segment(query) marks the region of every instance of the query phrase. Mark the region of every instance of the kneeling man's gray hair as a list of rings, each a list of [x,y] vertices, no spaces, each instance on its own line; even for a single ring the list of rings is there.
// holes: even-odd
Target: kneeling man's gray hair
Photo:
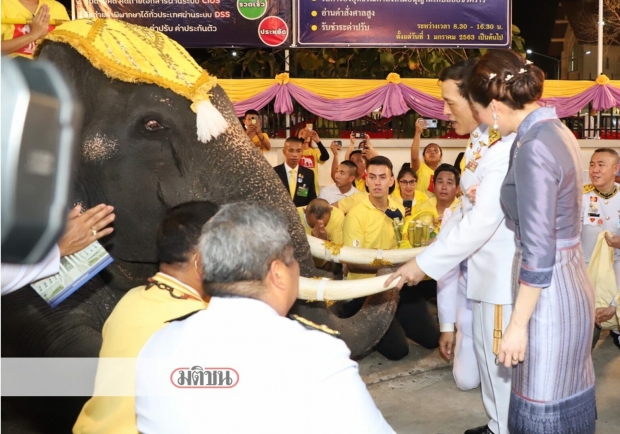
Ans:
[[[281,211],[270,206],[258,203],[241,202],[224,205],[215,216],[203,226],[199,247],[202,262],[204,291],[207,295],[224,297],[229,296],[237,296],[255,298],[259,296],[263,289],[262,283],[267,275],[271,264],[275,260],[280,260],[289,266],[295,260],[293,244],[288,229],[288,222]]]

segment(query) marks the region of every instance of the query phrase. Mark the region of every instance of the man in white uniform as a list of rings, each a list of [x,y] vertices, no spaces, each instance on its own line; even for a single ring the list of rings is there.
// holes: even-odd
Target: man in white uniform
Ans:
[[[599,234],[604,231],[609,231],[612,235],[606,237],[607,244],[614,248],[614,262],[613,266],[616,282],[616,292],[620,284],[620,185],[615,182],[615,175],[620,169],[618,152],[613,149],[609,148],[600,148],[595,150],[591,158],[589,168],[589,175],[591,183],[584,186],[582,204],[582,227],[581,238],[586,264],[589,264]],[[598,307],[595,314],[596,326],[594,332],[593,346],[597,342],[600,334],[600,324],[610,319],[615,315],[616,309],[614,300],[615,292],[607,298],[607,307]],[[619,336],[616,330],[612,330],[611,335],[615,344],[619,345],[618,340]]]
[[[298,296],[299,270],[285,217],[280,211],[262,204],[234,203],[225,206],[204,226],[199,246],[202,263],[204,292],[212,297],[208,308],[180,321],[176,321],[153,336],[139,355],[136,373],[136,406],[138,429],[140,433],[310,433],[344,432],[377,434],[394,432],[381,415],[359,375],[357,363],[351,360],[348,347],[328,329],[310,324],[302,319],[292,320],[285,317]]]
[[[440,233],[436,241],[421,254],[400,268],[388,282],[402,275],[399,286],[407,282],[415,284],[426,275],[438,280],[465,259],[467,263],[467,297],[473,301],[473,329],[474,347],[481,377],[483,403],[490,420],[487,425],[467,430],[464,434],[507,434],[508,411],[510,396],[511,370],[495,363],[494,344],[495,314],[500,308],[503,312],[501,326],[497,329],[503,333],[509,321],[512,310],[512,266],[515,250],[514,231],[507,226],[500,202],[500,188],[508,169],[510,149],[515,135],[502,138],[495,130],[479,123],[472,111],[466,91],[460,84],[467,82],[468,75],[475,64],[475,60],[468,60],[451,66],[442,71],[439,78],[442,83],[442,96],[445,101],[444,113],[452,121],[452,125],[458,135],[470,133],[470,140],[465,157],[466,161],[460,186],[465,193],[477,186],[474,206],[472,193],[463,197],[463,219],[450,231]]]

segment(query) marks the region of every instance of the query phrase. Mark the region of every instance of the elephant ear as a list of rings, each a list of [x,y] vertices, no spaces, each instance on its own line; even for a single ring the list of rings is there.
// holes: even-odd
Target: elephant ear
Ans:
[[[89,62],[74,49],[66,44],[44,40],[39,46],[36,53],[37,59],[51,62],[59,69],[71,87],[76,91],[79,99],[83,101],[83,95],[80,94],[80,89],[84,88],[81,83],[88,82],[92,67]]]

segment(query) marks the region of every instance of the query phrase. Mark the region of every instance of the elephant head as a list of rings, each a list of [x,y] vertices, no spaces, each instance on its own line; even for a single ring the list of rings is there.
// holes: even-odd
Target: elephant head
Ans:
[[[56,308],[50,309],[29,287],[2,298],[2,348],[5,356],[63,357],[80,356],[97,357],[101,343],[101,330],[114,305],[128,289],[142,284],[156,269],[155,229],[168,208],[192,200],[210,200],[221,205],[241,201],[258,201],[283,210],[287,217],[302,275],[308,277],[317,276],[304,230],[288,193],[272,168],[247,138],[224,91],[217,85],[210,92],[210,101],[227,122],[227,128],[216,137],[204,142],[197,138],[196,116],[188,99],[170,89],[155,84],[127,82],[109,77],[69,44],[45,41],[39,49],[39,58],[55,64],[73,86],[84,111],[82,128],[79,137],[79,160],[75,168],[75,199],[88,208],[103,202],[115,206],[114,233],[101,241],[116,261]],[[321,303],[298,303],[304,317],[337,329],[351,349],[353,357],[360,357],[368,352],[384,334],[394,314],[397,295],[388,292],[369,297],[361,312],[350,318],[339,318]]]

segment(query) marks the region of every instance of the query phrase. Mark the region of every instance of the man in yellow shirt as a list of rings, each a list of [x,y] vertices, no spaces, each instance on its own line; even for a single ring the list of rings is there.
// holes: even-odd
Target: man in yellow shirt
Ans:
[[[2,39],[1,46],[2,54],[12,57],[24,57],[32,60],[37,41],[45,36],[59,24],[70,19],[64,6],[59,2],[52,0],[2,0],[1,4],[2,24]]]
[[[425,147],[422,155],[424,160],[420,162],[420,144],[422,131],[427,128],[427,123],[424,119],[420,118],[415,122],[415,132],[413,142],[411,148],[411,168],[416,171],[418,177],[418,181],[416,189],[426,194],[430,197],[434,197],[434,185],[433,180],[434,172],[441,162],[442,156],[442,150],[440,146],[435,143],[430,143]]]
[[[189,202],[170,209],[158,229],[156,243],[157,252],[160,263],[159,272],[149,279],[148,284],[131,289],[118,303],[105,323],[102,332],[103,341],[99,358],[136,358],[144,345],[153,334],[165,326],[170,321],[199,310],[205,309],[208,305],[202,289],[202,275],[198,245],[202,227],[218,210],[217,204],[209,202]],[[131,396],[94,396],[84,406],[73,428],[73,434],[116,433],[114,434],[137,434],[135,407],[135,398]],[[97,374],[97,381],[116,375],[100,368]],[[133,376],[129,375],[129,381],[133,381]]]
[[[396,202],[389,196],[395,182],[392,170],[392,163],[386,157],[378,156],[368,161],[366,183],[369,193],[363,201],[351,209],[344,219],[344,245],[353,247],[383,249],[397,249],[398,244],[393,221],[398,218],[402,220],[405,214],[404,206]],[[429,314],[424,293],[416,288],[406,288],[402,292],[396,316],[386,333],[375,349],[390,360],[399,360],[409,353],[408,337],[427,348],[437,348],[439,336],[439,330],[435,319]],[[376,273],[376,268],[369,266],[349,266],[348,279],[371,277]],[[366,299],[355,299],[344,307],[345,315],[354,313]]]
[[[434,184],[435,196],[425,201],[415,205],[412,209],[411,216],[406,217],[403,227],[403,234],[401,248],[411,248],[408,239],[408,228],[412,221],[420,220],[423,222],[429,222],[436,235],[439,231],[444,213],[446,209],[454,211],[461,201],[457,197],[458,188],[460,180],[460,174],[459,170],[450,164],[444,163],[439,166],[434,173]]]
[[[299,207],[298,212],[306,233],[315,237],[330,241],[337,244],[343,244],[343,232],[344,214],[337,208],[332,207],[326,200],[318,198],[313,200],[305,207]]]
[[[344,245],[354,247],[380,249],[394,249],[398,247],[394,226],[394,219],[403,219],[405,214],[404,207],[396,202],[390,197],[390,193],[393,189],[395,181],[392,171],[392,162],[385,157],[379,156],[373,158],[368,162],[366,184],[370,193],[360,203],[352,208],[344,219]],[[371,277],[376,273],[376,268],[368,266],[349,266],[348,279],[355,279]]]
[[[333,207],[324,199],[317,198],[312,201],[305,207],[299,207],[298,212],[303,226],[307,234],[325,240],[341,245],[343,244],[343,232],[344,214],[337,208]],[[342,265],[315,258],[314,261],[316,267],[334,273],[337,279],[342,279]]]
[[[271,148],[271,144],[268,135],[261,130],[262,124],[260,120],[259,112],[255,110],[247,110],[243,119],[243,123],[245,127],[247,136],[257,148],[259,148],[262,156],[265,151],[269,151]]]
[[[349,161],[352,161],[357,167],[357,173],[355,178],[354,185],[358,190],[362,192],[366,191],[366,179],[367,175],[366,171],[367,167],[367,159],[363,155],[362,150],[354,150],[349,157]]]

